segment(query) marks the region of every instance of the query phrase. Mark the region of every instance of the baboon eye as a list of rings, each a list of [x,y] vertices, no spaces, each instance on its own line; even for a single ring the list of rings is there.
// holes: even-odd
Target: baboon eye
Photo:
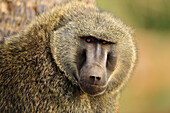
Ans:
[[[104,45],[108,43],[106,41],[102,41],[100,42]]]
[[[110,42],[108,42],[104,40],[100,40],[100,43],[104,45],[108,44]]]
[[[94,40],[94,39],[89,37],[87,38],[86,39],[87,44],[88,43],[92,43]]]

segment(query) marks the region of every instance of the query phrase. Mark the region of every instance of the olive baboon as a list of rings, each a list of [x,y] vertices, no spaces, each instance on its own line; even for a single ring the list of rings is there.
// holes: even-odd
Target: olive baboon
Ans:
[[[70,112],[79,113],[87,112],[91,113],[110,112],[116,112],[116,106],[118,103],[119,95],[120,91],[127,81],[134,67],[136,59],[136,53],[133,39],[130,28],[125,25],[118,19],[106,12],[102,11],[92,4],[86,4],[82,2],[71,2],[59,7],[56,7],[38,17],[21,32],[13,36],[5,38],[4,43],[0,45],[0,112],[58,112],[56,113],[65,112]]]

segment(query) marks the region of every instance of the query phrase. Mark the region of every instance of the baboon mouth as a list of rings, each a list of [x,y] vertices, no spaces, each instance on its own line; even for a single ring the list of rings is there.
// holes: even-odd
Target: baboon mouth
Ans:
[[[81,89],[84,93],[88,93],[87,94],[92,96],[96,96],[100,95],[104,93],[106,89],[106,85],[102,86],[96,85],[92,85],[85,83],[80,83],[80,85],[79,85]]]

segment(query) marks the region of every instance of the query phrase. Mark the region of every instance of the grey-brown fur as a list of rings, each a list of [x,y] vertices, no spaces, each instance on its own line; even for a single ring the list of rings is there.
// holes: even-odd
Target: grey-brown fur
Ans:
[[[0,112],[11,112],[9,113],[18,112],[40,112],[44,113],[49,112],[55,112],[59,113],[62,112],[85,113],[85,112],[92,113],[105,113],[116,112],[116,106],[118,103],[119,95],[120,91],[130,76],[133,69],[136,58],[135,46],[131,34],[130,29],[121,22],[120,20],[105,12],[100,11],[96,6],[83,3],[72,2],[65,5],[54,8],[48,12],[43,14],[35,20],[21,32],[17,35],[6,38],[4,44],[0,44]],[[90,96],[82,92],[74,75],[78,72],[75,65],[79,43],[79,36],[85,36],[90,35],[108,41],[116,42],[117,46],[118,60],[116,69],[113,73],[109,81],[108,86],[104,94],[100,96]]]

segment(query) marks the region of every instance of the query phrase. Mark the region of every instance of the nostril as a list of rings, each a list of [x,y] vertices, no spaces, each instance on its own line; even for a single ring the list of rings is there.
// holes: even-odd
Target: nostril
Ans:
[[[96,77],[96,78],[98,81],[101,80],[101,77]]]
[[[90,80],[91,79],[95,80],[95,76],[90,76]]]
[[[90,77],[91,80],[96,81],[100,81],[101,79],[101,77],[97,77],[92,75]]]

